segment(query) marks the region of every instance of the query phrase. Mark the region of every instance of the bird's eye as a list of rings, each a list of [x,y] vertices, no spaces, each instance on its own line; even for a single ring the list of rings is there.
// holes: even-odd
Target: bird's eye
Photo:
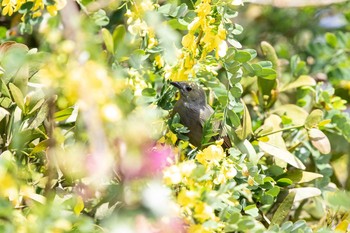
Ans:
[[[190,86],[186,86],[186,91],[190,92],[192,89]]]

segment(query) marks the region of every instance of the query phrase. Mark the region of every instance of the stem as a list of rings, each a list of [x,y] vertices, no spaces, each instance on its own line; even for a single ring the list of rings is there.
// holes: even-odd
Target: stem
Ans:
[[[292,126],[284,128],[274,131],[270,132],[260,135],[258,135],[255,139],[261,138],[267,136],[277,133],[289,130],[296,129],[304,127],[304,125],[298,125],[296,126]]]

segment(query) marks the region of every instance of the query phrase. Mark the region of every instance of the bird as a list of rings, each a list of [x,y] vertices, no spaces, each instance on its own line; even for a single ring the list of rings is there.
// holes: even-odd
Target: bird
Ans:
[[[189,139],[189,142],[193,145],[199,148],[202,148],[203,129],[205,122],[210,119],[214,112],[213,108],[208,104],[207,104],[205,92],[201,86],[194,82],[180,81],[174,81],[169,83],[174,86],[178,89],[180,93],[180,97],[175,104],[173,108],[173,115],[178,113],[180,117],[180,123],[187,127],[189,131],[186,135]],[[219,132],[219,135],[213,136],[211,141],[219,140],[220,138],[224,139],[223,147],[224,149],[232,147],[230,141],[227,135],[224,135],[221,122],[219,121],[214,121],[212,125],[214,132]]]

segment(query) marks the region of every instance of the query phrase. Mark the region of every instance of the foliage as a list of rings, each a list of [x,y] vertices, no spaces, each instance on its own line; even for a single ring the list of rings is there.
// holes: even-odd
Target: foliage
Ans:
[[[237,23],[238,12],[243,11],[242,1],[168,1],[160,2],[123,0],[102,6],[100,1],[69,1],[63,10],[60,2],[22,1],[2,1],[2,14],[13,17],[15,13],[22,17],[21,30],[34,28],[33,36],[39,48],[30,49],[30,39],[24,43],[6,42],[0,46],[1,95],[0,100],[0,226],[1,232],[145,232],[190,232],[321,232],[346,231],[349,224],[349,195],[350,179],[343,161],[349,162],[350,125],[347,102],[349,98],[347,74],[349,35],[341,31],[325,33],[321,41],[313,41],[295,50],[295,54],[282,53],[280,49],[266,41],[259,41],[259,49],[248,48],[250,40],[238,39],[244,28]],[[221,140],[210,143],[207,147],[196,148],[189,144],[186,134],[188,130],[171,111],[177,96],[168,81],[190,80],[202,84],[215,113],[211,120],[220,121],[233,146],[224,152]],[[205,126],[204,142],[214,134],[209,121]],[[271,16],[271,20],[278,20],[279,14]],[[319,79],[321,73],[328,79]],[[308,14],[312,14],[317,10],[311,9]],[[332,169],[340,164],[340,169]]]

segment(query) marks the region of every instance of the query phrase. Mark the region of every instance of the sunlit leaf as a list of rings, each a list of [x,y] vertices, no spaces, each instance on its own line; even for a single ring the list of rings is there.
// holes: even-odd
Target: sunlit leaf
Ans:
[[[248,155],[249,157],[249,162],[250,160],[253,164],[257,164],[259,160],[259,157],[256,152],[252,144],[246,139],[237,143],[236,144],[236,145],[242,153],[244,153]]]
[[[295,167],[303,170],[305,169],[305,165],[294,155],[289,152],[288,150],[282,149],[267,143],[260,141],[259,140],[259,145],[260,149],[266,153],[284,161],[289,164]]]
[[[286,115],[291,119],[294,125],[302,125],[305,123],[306,119],[308,116],[309,115],[307,111],[306,111],[302,108],[296,105],[290,104],[285,104],[280,106],[279,106],[272,111],[272,112],[277,114],[281,116]]]
[[[281,91],[292,90],[300,87],[309,86],[315,86],[316,84],[316,83],[315,79],[310,76],[306,75],[300,75],[298,79],[292,82],[287,84],[285,87],[281,88],[280,92]]]
[[[36,116],[29,126],[27,127],[30,129],[34,129],[40,126],[46,118],[49,111],[49,106],[48,108],[47,104],[43,104],[39,111],[38,112]]]
[[[305,128],[309,129],[318,127],[319,123],[322,121],[323,117],[323,113],[320,109],[316,109],[312,111],[306,119],[305,124]]]
[[[7,110],[1,107],[0,108],[0,122],[5,116],[10,114]]]
[[[312,181],[318,178],[322,178],[324,176],[318,173],[309,172],[300,170],[290,170],[292,171],[288,171],[283,177],[291,179],[293,182],[294,183],[304,183]]]
[[[331,146],[329,141],[327,137],[321,130],[314,128],[313,128],[308,131],[309,137],[313,146],[323,154],[327,154],[330,153],[331,149]]]
[[[102,28],[101,32],[102,32],[103,39],[106,46],[107,51],[111,53],[112,54],[114,54],[114,45],[113,38],[111,34],[106,28]]]
[[[71,108],[67,108],[57,112],[55,112],[54,117],[55,121],[64,121],[68,119],[72,114],[74,110],[74,108],[70,107]]]
[[[303,187],[299,188],[294,188],[289,190],[290,192],[294,192],[296,194],[295,197],[294,201],[296,202],[313,197],[319,196],[322,193],[320,189],[312,187]]]
[[[45,151],[49,145],[50,140],[48,139],[46,139],[42,141],[35,146],[31,152],[30,155],[32,155],[39,152]]]
[[[252,130],[251,119],[248,108],[246,106],[242,100],[242,103],[244,107],[244,111],[243,115],[242,126],[237,128],[236,132],[237,136],[242,140],[246,139],[250,134],[251,136]]]
[[[13,84],[11,83],[10,82],[9,86],[12,96],[12,97],[16,103],[19,108],[24,112],[25,108],[24,103],[24,98],[22,93],[20,89]]]

